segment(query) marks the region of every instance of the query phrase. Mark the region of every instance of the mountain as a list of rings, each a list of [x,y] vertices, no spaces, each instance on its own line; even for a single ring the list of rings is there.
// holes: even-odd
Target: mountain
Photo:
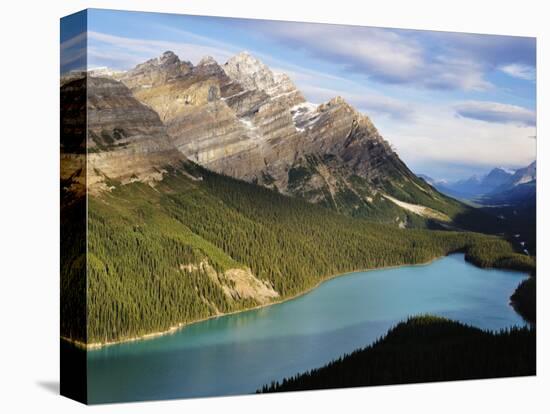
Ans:
[[[515,185],[516,186],[522,184],[531,182],[536,180],[536,175],[537,171],[536,166],[536,161],[534,161],[525,168],[518,169],[512,177],[511,181],[511,185]]]
[[[514,172],[501,168],[494,168],[485,176],[483,178],[481,182],[481,187],[482,193],[486,193],[492,191],[497,188],[509,181]]]
[[[525,167],[514,171],[516,172],[487,195],[487,199],[507,199],[512,202],[535,196],[536,186],[536,161]]]
[[[509,182],[514,173],[502,168],[493,168],[488,174],[481,176],[474,175],[464,180],[452,181],[443,181],[430,179],[435,187],[440,191],[446,194],[456,198],[473,200],[484,195],[492,192]]]
[[[480,200],[483,204],[492,205],[528,206],[536,203],[536,180],[531,180],[531,181],[498,190],[485,196]]]
[[[536,161],[525,167],[517,170],[505,180],[491,191],[484,194],[479,200],[479,202],[486,205],[501,206],[515,206],[517,207],[533,205],[536,203]]]
[[[536,161],[527,166],[513,171],[500,168],[495,168],[486,175],[481,177],[474,176],[468,179],[455,182],[450,182],[435,180],[427,176],[422,176],[422,178],[443,193],[462,199],[468,199],[473,201],[479,206],[476,213],[485,213],[486,217],[483,221],[488,224],[478,230],[503,235],[508,238],[517,250],[530,255],[536,255]]]
[[[536,187],[536,162],[532,162],[529,166],[512,171],[502,168],[494,168],[487,174],[480,177],[475,175],[467,179],[452,182],[439,180],[435,180],[427,176],[419,175],[440,191],[445,194],[462,199],[467,199],[475,201],[482,204],[514,204],[526,199],[533,198]]]
[[[491,192],[479,198],[478,203],[483,206],[481,210],[500,219],[502,231],[513,236],[511,240],[516,249],[530,255],[536,255],[537,248],[536,237],[536,188],[537,184],[536,175],[536,161],[526,167],[516,170],[514,174],[504,183]]]
[[[212,57],[205,57],[196,65],[181,60],[173,52],[166,52],[158,58],[149,60],[124,73],[112,76],[128,87],[135,98],[157,113],[173,143],[185,157],[213,171],[273,189],[283,194],[295,196],[355,216],[368,217],[405,226],[419,220],[433,220],[447,222],[465,207],[443,195],[412,173],[378,131],[370,119],[338,96],[320,105],[309,103],[287,75],[274,72],[257,58],[245,52],[238,54],[221,66]]]

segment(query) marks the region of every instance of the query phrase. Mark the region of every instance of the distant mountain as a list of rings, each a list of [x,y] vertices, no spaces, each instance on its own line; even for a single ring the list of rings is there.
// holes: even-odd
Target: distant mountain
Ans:
[[[492,193],[498,193],[512,189],[523,184],[527,184],[532,182],[536,180],[536,160],[526,167],[516,170],[514,174],[507,180],[497,187]]]
[[[430,179],[433,186],[445,194],[462,199],[475,199],[479,197],[492,192],[509,182],[514,173],[503,168],[494,168],[487,174],[483,176],[472,175],[472,177],[462,180],[454,181],[445,181]]]
[[[482,178],[481,183],[481,191],[484,193],[490,192],[490,191],[503,185],[510,180],[511,176],[513,175],[513,171],[508,170],[501,168],[494,168],[487,175]]]
[[[491,192],[480,199],[484,204],[501,205],[508,205],[525,206],[535,204],[536,200],[536,161],[524,168],[518,169],[508,180],[500,185]]]
[[[483,206],[480,210],[498,219],[500,232],[511,236],[512,243],[518,250],[530,255],[536,255],[536,161],[528,166],[517,170],[503,183],[488,193],[477,197],[476,202]]]

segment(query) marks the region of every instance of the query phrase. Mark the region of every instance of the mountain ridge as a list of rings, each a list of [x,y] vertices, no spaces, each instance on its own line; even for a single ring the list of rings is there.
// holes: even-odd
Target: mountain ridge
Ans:
[[[480,176],[474,175],[468,178],[455,181],[442,180],[438,180],[423,174],[417,174],[428,183],[444,193],[457,198],[471,200],[483,203],[501,193],[509,192],[519,185],[536,182],[536,160],[525,167],[514,170],[501,167],[496,167],[492,169],[486,174]]]
[[[196,65],[181,60],[171,52],[166,52],[157,58],[151,59],[122,74],[116,72],[113,78],[125,84],[136,99],[158,113],[174,145],[186,158],[216,172],[257,184],[356,216],[372,217],[406,226],[423,215],[405,209],[390,200],[427,207],[450,217],[463,207],[459,203],[443,195],[415,175],[380,134],[368,116],[361,113],[339,96],[319,105],[309,103],[286,74],[275,73],[265,64],[247,52],[239,53],[220,66],[212,57],[205,57]]]

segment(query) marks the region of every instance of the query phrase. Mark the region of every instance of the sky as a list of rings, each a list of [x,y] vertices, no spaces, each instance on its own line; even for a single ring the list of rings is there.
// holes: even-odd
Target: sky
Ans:
[[[211,56],[223,65],[231,56],[245,50],[260,59],[274,71],[287,73],[309,101],[318,104],[340,95],[370,118],[381,133],[413,171],[439,179],[453,180],[486,173],[494,167],[517,168],[526,166],[536,158],[536,42],[535,38],[306,23],[102,10],[91,9],[85,19],[77,14],[61,23],[62,72],[82,68],[107,67],[120,70],[127,70],[168,50],[195,64],[204,56]],[[87,54],[81,54],[87,43]]]

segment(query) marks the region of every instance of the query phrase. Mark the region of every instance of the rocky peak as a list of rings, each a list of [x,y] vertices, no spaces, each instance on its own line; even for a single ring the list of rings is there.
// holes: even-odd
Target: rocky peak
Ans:
[[[224,70],[228,77],[242,85],[246,89],[251,90],[256,89],[264,91],[275,86],[275,81],[273,72],[262,62],[245,51],[231,58],[223,67]]]
[[[139,69],[144,70],[157,70],[161,69],[166,70],[170,70],[170,68],[178,69],[182,69],[182,67],[189,69],[193,66],[190,62],[186,61],[186,62],[180,60],[180,59],[174,52],[170,51],[166,51],[158,57],[150,59],[143,63],[138,65],[133,69],[134,71]]]
[[[286,73],[274,73],[274,82],[277,88],[282,91],[286,91],[297,90],[297,89],[295,85],[290,78]]]
[[[508,171],[503,168],[499,167],[493,169],[489,172],[485,178],[485,180],[499,180],[508,179],[511,175],[512,177],[513,173]]]
[[[147,88],[187,74],[193,69],[192,63],[187,61],[181,61],[177,55],[170,51],[166,51],[160,56],[149,60],[124,73],[119,76],[115,76],[116,79],[124,82],[130,89],[141,88]]]
[[[174,52],[170,51],[165,51],[161,56],[157,58],[158,64],[161,65],[165,65],[178,64],[181,62],[179,58]]]
[[[512,177],[511,179],[514,186],[522,184],[536,180],[536,160],[526,167],[518,169]]]
[[[197,66],[218,65],[215,59],[213,57],[209,56],[204,56],[199,62]]]
[[[196,75],[203,76],[212,76],[217,77],[221,79],[222,77],[226,77],[225,73],[221,67],[213,57],[209,56],[206,56],[201,59],[197,65],[193,68],[192,73]]]
[[[324,103],[323,103],[318,106],[318,111],[322,113],[336,113],[341,112],[349,115],[354,118],[358,121],[362,120],[367,117],[362,114],[358,111],[351,105],[341,96],[337,96]]]
[[[329,107],[334,106],[338,106],[340,105],[352,108],[351,107],[344,98],[340,96],[336,96],[328,101],[328,102],[324,104],[324,106]]]

